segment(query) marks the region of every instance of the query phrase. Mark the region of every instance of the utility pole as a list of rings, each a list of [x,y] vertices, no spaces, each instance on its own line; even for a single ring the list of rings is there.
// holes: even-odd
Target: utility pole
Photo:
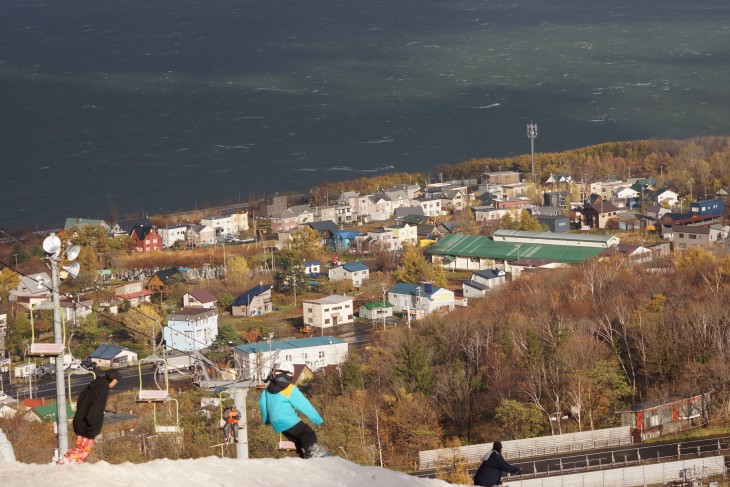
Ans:
[[[385,284],[381,282],[382,294],[383,297],[382,302],[382,307],[381,311],[383,319],[383,330],[387,329],[386,328],[385,299]]]
[[[77,277],[79,272],[79,262],[70,263],[78,257],[81,249],[76,245],[70,246],[63,251],[61,240],[52,232],[43,242],[43,249],[46,255],[45,259],[51,270],[51,282],[53,313],[54,344],[57,348],[56,363],[57,426],[58,442],[58,458],[64,456],[68,450],[67,411],[64,378],[63,332],[59,290],[59,273],[58,266],[60,261],[64,260],[71,264],[62,267],[70,276]]]
[[[58,458],[64,457],[68,450],[67,410],[64,377],[64,356],[62,352],[61,354],[56,356],[56,378],[57,412],[58,450]],[[59,289],[58,256],[51,252],[48,258],[52,273],[52,290],[54,343],[59,344],[63,344],[63,335],[60,302]],[[53,233],[49,238],[53,237],[58,238]]]
[[[531,157],[532,175],[533,183],[537,185],[537,177],[535,165],[534,152],[534,139],[538,136],[537,128],[537,124],[531,122],[531,123],[527,124],[527,136],[530,140],[531,144]]]
[[[239,460],[248,460],[249,456],[247,425],[246,397],[249,389],[245,388],[235,388],[234,403],[236,407],[240,412],[242,423],[238,436],[238,441],[236,444],[236,458]]]

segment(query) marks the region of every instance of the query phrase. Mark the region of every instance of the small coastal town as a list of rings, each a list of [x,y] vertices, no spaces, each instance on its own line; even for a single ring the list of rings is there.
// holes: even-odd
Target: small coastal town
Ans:
[[[620,279],[631,289],[629,274],[667,277],[688,266],[680,259],[721,259],[730,228],[725,217],[726,186],[705,198],[686,193],[656,176],[577,181],[568,173],[531,174],[499,169],[466,179],[397,184],[366,195],[351,189],[317,204],[301,195],[273,195],[260,201],[164,215],[148,215],[115,221],[72,215],[57,229],[19,235],[3,232],[0,298],[1,418],[14,456],[27,463],[60,456],[56,436],[62,437],[57,401],[66,401],[68,421],[74,417],[74,402],[85,382],[107,370],[119,370],[121,386],[111,394],[96,455],[104,461],[123,451],[127,462],[205,456],[213,444],[222,458],[291,456],[282,437],[277,445],[258,417],[257,399],[281,364],[292,364],[292,379],[325,414],[319,440],[333,455],[459,483],[488,451],[489,439],[499,434],[511,458],[526,471],[525,458],[539,457],[533,442],[540,438],[557,450],[588,442],[616,448],[707,425],[717,407],[715,386],[699,382],[674,389],[641,384],[653,358],[634,363],[631,325],[619,330],[620,320],[639,316],[607,298],[606,290]],[[536,302],[549,298],[552,277],[571,284],[553,288],[562,311],[536,318],[537,332],[532,332],[510,304],[533,292]],[[246,440],[222,441],[223,410],[234,404],[245,412],[237,427]],[[579,301],[598,326],[586,335],[578,326],[559,324]],[[652,292],[636,308],[647,323],[665,306],[661,293]],[[499,361],[511,357],[519,371],[500,371]],[[534,464],[532,475],[545,481],[552,474]],[[572,359],[558,351],[577,338]],[[21,437],[39,438],[37,448],[28,449]],[[480,427],[470,421],[476,416],[493,418]],[[707,473],[718,469],[699,455]],[[588,448],[584,451],[586,473],[591,469]],[[509,483],[527,486],[525,474]],[[528,299],[518,306],[530,314]],[[360,438],[347,439],[351,428]]]

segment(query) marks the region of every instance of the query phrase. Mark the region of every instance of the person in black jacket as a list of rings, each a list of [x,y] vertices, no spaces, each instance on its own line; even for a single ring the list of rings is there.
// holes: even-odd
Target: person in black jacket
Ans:
[[[59,460],[58,464],[81,463],[86,461],[91,453],[95,438],[101,431],[104,419],[104,413],[110,389],[114,388],[120,379],[119,371],[110,368],[105,374],[94,379],[79,395],[73,421],[73,430],[77,436],[75,448],[69,450],[63,458]]]
[[[501,479],[503,472],[521,474],[522,470],[518,467],[508,464],[503,458],[501,454],[502,449],[502,445],[500,441],[494,441],[492,453],[485,457],[474,476],[474,485],[490,487],[502,484]]]

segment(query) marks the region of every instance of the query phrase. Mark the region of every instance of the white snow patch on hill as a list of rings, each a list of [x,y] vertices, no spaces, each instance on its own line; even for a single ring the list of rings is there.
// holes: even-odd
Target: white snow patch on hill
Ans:
[[[171,460],[157,460],[142,464],[125,463],[112,465],[105,462],[77,465],[45,465],[14,463],[5,463],[0,466],[0,484],[4,487],[52,486],[155,487],[230,487],[374,487],[444,487],[452,485],[440,480],[422,479],[378,467],[364,467],[338,457],[302,460],[298,458],[237,460],[210,457],[201,459]]]

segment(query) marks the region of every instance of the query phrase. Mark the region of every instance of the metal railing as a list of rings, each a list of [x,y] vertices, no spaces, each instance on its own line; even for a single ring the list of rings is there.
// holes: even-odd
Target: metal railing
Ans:
[[[518,459],[589,450],[633,443],[629,426],[613,428],[574,433],[517,440],[503,441],[503,455],[511,461]],[[492,450],[492,442],[455,448],[428,450],[419,452],[419,469],[423,470],[437,468],[441,466],[451,466],[458,460],[473,464],[479,463],[485,455]]]
[[[725,456],[710,457],[663,463],[577,473],[565,475],[519,480],[509,479],[507,483],[511,487],[611,487],[618,486],[625,487],[655,485],[700,485],[701,481],[711,477],[726,475]]]

